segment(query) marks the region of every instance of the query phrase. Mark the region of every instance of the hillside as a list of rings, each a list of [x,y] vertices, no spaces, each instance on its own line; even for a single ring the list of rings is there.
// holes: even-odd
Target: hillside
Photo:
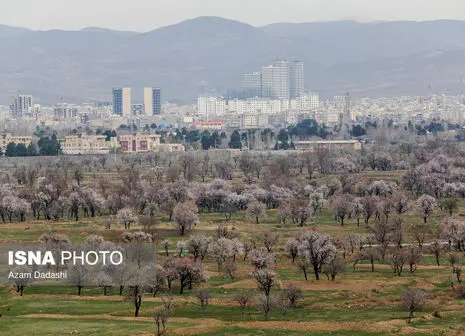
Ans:
[[[455,21],[359,23],[350,21],[294,24],[282,23],[258,28],[240,22],[214,17],[202,17],[145,33],[119,32],[95,27],[77,31],[35,31],[0,25],[0,42],[2,49],[0,56],[0,103],[9,103],[8,97],[19,91],[35,95],[44,103],[53,103],[62,96],[68,101],[79,102],[94,98],[109,98],[113,86],[131,86],[134,90],[134,100],[140,100],[143,86],[159,86],[163,88],[164,99],[185,102],[193,101],[199,93],[209,92],[219,94],[232,87],[237,87],[242,73],[256,70],[262,65],[279,58],[302,59],[306,64],[307,88],[320,91],[323,95],[338,94],[350,89],[357,96],[372,96],[402,94],[422,94],[446,92],[455,93],[463,91],[465,74],[465,22]]]

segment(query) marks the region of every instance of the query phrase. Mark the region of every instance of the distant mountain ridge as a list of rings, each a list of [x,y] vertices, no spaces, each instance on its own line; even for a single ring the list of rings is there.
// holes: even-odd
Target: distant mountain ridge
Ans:
[[[280,23],[259,27],[216,17],[201,17],[144,33],[114,31],[109,29],[92,27],[77,31],[37,31],[0,25],[0,103],[9,103],[9,97],[18,92],[34,94],[40,103],[53,103],[63,97],[66,101],[79,103],[93,99],[110,99],[111,87],[128,86],[133,88],[135,102],[142,99],[142,87],[147,86],[160,86],[163,91],[163,99],[178,102],[193,102],[199,93],[219,94],[238,86],[243,73],[254,71],[278,58],[300,59],[305,62],[306,82],[307,89],[320,91],[324,95],[342,94],[349,89],[356,96],[402,95],[465,92],[465,21],[387,22],[359,23],[351,21],[294,24]]]

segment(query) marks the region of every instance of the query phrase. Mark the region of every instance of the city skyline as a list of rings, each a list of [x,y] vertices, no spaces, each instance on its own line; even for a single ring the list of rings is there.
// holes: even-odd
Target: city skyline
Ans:
[[[97,3],[86,0],[71,3],[57,0],[4,0],[0,8],[0,24],[43,30],[55,29],[78,30],[87,27],[101,27],[111,29],[144,32],[201,16],[217,16],[240,21],[257,27],[279,22],[313,22],[347,20],[366,21],[393,21],[402,20],[421,21],[443,19],[465,20],[465,2],[458,0],[433,1],[429,0],[411,0],[407,2],[400,0],[379,0],[375,2],[367,0],[354,0],[349,2],[342,0],[316,0],[312,1],[296,0],[273,0],[275,6],[270,6],[269,1],[257,0],[253,2],[240,0],[233,3],[223,2],[220,5],[211,0],[176,0],[160,4],[143,0],[133,0],[130,6],[126,6],[126,1],[101,0]],[[9,13],[23,12],[20,16]],[[121,5],[115,7],[115,2]],[[244,11],[244,6],[250,10]],[[28,7],[26,12],[21,10]]]

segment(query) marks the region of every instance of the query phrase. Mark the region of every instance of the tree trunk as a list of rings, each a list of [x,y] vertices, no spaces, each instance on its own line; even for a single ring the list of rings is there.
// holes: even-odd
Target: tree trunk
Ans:
[[[318,266],[315,262],[313,265],[313,268],[315,275],[316,280],[320,280],[319,277],[319,273]]]
[[[119,295],[122,296],[123,292],[124,286],[120,285],[119,288]]]
[[[82,286],[77,286],[78,288],[78,296],[82,295],[81,294]]]
[[[135,317],[138,317],[142,299],[141,295],[136,295],[135,298]]]
[[[411,322],[412,317],[413,319],[413,312],[411,309],[409,312],[408,322],[410,325]]]

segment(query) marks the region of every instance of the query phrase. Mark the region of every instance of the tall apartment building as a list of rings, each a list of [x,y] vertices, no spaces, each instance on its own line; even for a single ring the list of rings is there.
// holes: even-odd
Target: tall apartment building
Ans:
[[[77,106],[64,103],[59,103],[61,104],[58,104],[53,107],[53,111],[54,117],[62,119],[71,119],[76,117],[78,113],[78,109]]]
[[[273,75],[274,69],[273,65],[269,65],[261,68],[261,77],[262,81],[261,85],[262,89],[262,97],[269,98],[274,97],[273,79]]]
[[[288,61],[282,60],[278,60],[273,66],[273,89],[274,97],[280,99],[290,99],[290,65]]]
[[[32,114],[34,109],[33,101],[33,97],[30,95],[19,95],[15,97],[14,98],[12,104],[10,107],[10,113],[12,117],[15,117],[20,118],[29,114]]]
[[[255,72],[251,73],[247,73],[243,75],[243,78],[241,84],[241,91],[242,91],[249,97],[261,97],[262,95],[262,73],[258,72]]]
[[[113,113],[116,114],[123,116],[127,116],[131,115],[132,111],[131,96],[131,88],[114,88],[112,92],[113,98]]]
[[[159,88],[146,87],[145,89],[144,87],[144,97],[145,115],[149,116],[153,115],[157,115],[161,114],[161,89]]]
[[[290,62],[286,60],[277,60],[274,64],[262,67],[261,70],[261,79],[262,97],[281,99],[286,99],[295,98],[303,95],[305,86],[304,69],[304,63],[299,61]]]
[[[295,61],[291,63],[290,68],[290,96],[291,98],[295,98],[299,97],[303,95],[305,90],[304,69],[304,63],[300,61]]]
[[[226,102],[223,98],[219,97],[203,96],[199,96],[197,100],[197,113],[202,116],[208,117],[211,116],[223,116],[227,110],[227,106]]]

